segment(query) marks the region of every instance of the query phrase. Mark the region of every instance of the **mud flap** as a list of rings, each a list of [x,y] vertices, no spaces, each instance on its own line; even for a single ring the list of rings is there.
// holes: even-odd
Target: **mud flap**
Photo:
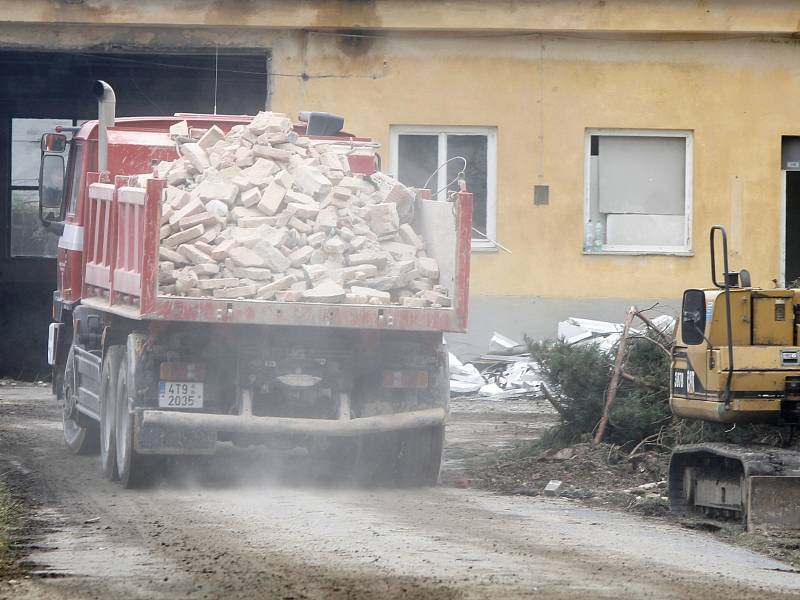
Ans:
[[[747,512],[747,530],[751,533],[800,533],[800,476],[753,476],[748,477]]]

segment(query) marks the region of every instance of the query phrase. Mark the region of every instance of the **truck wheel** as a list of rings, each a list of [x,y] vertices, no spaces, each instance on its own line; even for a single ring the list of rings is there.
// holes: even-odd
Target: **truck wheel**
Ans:
[[[72,453],[79,455],[96,454],[99,444],[98,426],[88,422],[88,417],[84,417],[79,414],[77,408],[77,400],[75,392],[74,361],[74,351],[71,347],[67,360],[63,388],[63,426],[64,438],[67,446]]]
[[[100,425],[99,430],[101,466],[103,474],[108,480],[116,480],[118,476],[116,461],[116,436],[115,432],[116,410],[116,395],[120,366],[125,349],[123,346],[112,346],[107,350],[102,367],[99,400]]]
[[[147,482],[147,470],[146,457],[139,455],[135,452],[133,440],[134,430],[134,415],[129,409],[129,383],[130,379],[127,356],[127,351],[123,350],[121,354],[121,362],[117,382],[115,398],[116,432],[116,466],[120,481],[124,488],[133,488],[141,486]]]
[[[387,434],[375,434],[353,439],[336,440],[330,445],[327,459],[328,473],[337,481],[363,486],[416,487],[437,485],[440,468],[444,435],[444,426],[434,427]]]
[[[395,476],[396,484],[409,487],[428,486],[433,486],[438,483],[444,440],[444,426],[439,426],[400,433]]]

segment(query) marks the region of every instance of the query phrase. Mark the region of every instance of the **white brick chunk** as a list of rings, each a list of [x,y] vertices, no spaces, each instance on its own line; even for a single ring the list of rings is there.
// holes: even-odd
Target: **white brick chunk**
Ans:
[[[203,234],[204,230],[203,224],[194,226],[194,227],[175,233],[164,240],[165,245],[171,248],[175,248],[181,244],[188,242],[197,238]]]
[[[304,246],[297,249],[291,253],[288,257],[293,267],[298,267],[308,262],[310,258],[314,251],[313,247],[309,246]]]
[[[412,226],[406,223],[400,226],[399,231],[400,235],[404,242],[420,250],[424,249],[424,243],[414,230]]]
[[[231,270],[232,274],[239,278],[248,279],[255,281],[267,281],[272,278],[272,274],[270,270],[265,268],[232,266]]]
[[[391,293],[360,286],[351,286],[350,292],[359,296],[362,296],[366,298],[368,303],[369,302],[374,299],[378,300],[382,304],[390,304],[391,300]]]
[[[260,201],[258,203],[258,209],[270,217],[276,214],[280,208],[287,193],[285,188],[280,183],[273,181],[264,191],[261,195]]]
[[[192,244],[183,244],[178,247],[178,252],[184,256],[190,262],[195,265],[212,262],[212,258]]]
[[[261,255],[246,247],[232,247],[228,252],[228,255],[236,265],[244,267],[261,267],[266,264],[264,259]]]
[[[240,298],[246,298],[254,296],[258,289],[256,285],[244,285],[240,286],[218,289],[214,290],[213,294],[215,298],[233,299]]]
[[[182,219],[188,216],[202,212],[206,209],[203,204],[198,198],[190,198],[190,200],[181,208],[173,212],[170,216],[168,220],[170,224],[175,225]]]
[[[240,200],[241,204],[245,207],[253,207],[259,203],[262,196],[258,188],[254,187],[241,192],[240,196]]]
[[[439,278],[439,269],[438,262],[433,258],[421,257],[416,260],[416,268],[422,276],[437,282]]]
[[[258,289],[257,293],[258,297],[268,300],[274,298],[276,292],[288,288],[297,281],[296,277],[293,275],[287,275],[276,280]]]
[[[230,182],[219,180],[210,180],[206,179],[191,193],[198,198],[204,203],[210,202],[212,200],[219,200],[229,206],[234,204],[239,193],[238,187]]]
[[[170,137],[189,137],[189,132],[188,123],[184,120],[169,126],[169,133]]]
[[[364,253],[357,253],[349,255],[349,264],[353,265],[372,264],[378,267],[381,267],[385,265],[389,257],[388,253],[382,252],[368,252]]]
[[[378,236],[381,237],[398,232],[399,226],[399,217],[395,203],[383,203],[371,206],[367,217],[370,229]]]
[[[324,280],[312,288],[303,292],[303,299],[310,302],[337,303],[341,303],[345,298],[346,291],[343,287],[331,280]]]
[[[225,136],[224,132],[216,125],[212,125],[202,136],[197,143],[200,147],[207,151],[220,141],[224,140]]]
[[[195,169],[202,172],[210,167],[210,163],[205,150],[196,143],[188,143],[182,145],[181,148],[183,155]]]
[[[274,273],[284,273],[290,268],[291,262],[283,253],[271,245],[262,241],[255,245],[255,252],[262,257],[263,265],[270,269]],[[240,265],[243,266],[260,266],[258,265]]]
[[[435,305],[439,305],[443,307],[449,307],[451,304],[451,299],[448,297],[432,290],[427,291],[423,292],[421,297]]]
[[[223,260],[229,256],[229,251],[236,246],[236,242],[233,240],[225,240],[218,244],[212,251],[211,256],[213,260],[218,261]]]

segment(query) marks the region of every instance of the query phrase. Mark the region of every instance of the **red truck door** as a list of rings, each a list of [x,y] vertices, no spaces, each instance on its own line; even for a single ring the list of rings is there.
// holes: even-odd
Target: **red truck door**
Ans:
[[[87,168],[87,163],[86,141],[77,139],[73,143],[68,161],[67,172],[66,206],[64,231],[59,239],[57,261],[57,289],[63,301],[70,302],[80,299],[82,284],[82,270],[84,235],[82,202],[84,193]]]

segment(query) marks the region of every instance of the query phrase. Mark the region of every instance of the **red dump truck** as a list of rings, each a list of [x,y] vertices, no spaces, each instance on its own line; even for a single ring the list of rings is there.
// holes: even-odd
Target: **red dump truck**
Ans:
[[[128,176],[152,171],[156,163],[176,159],[176,144],[169,134],[170,126],[185,120],[191,128],[206,129],[215,125],[224,131],[251,120],[248,116],[178,115],[171,117],[114,118],[114,93],[106,83],[95,83],[100,119],[84,123],[69,139],[60,132],[42,136],[40,218],[60,235],[48,357],[53,369],[53,389],[63,407],[64,437],[72,453],[100,453],[103,474],[129,488],[146,481],[159,466],[158,456],[212,454],[219,441],[248,446],[290,442],[304,447],[344,477],[405,485],[433,485],[438,479],[449,394],[448,361],[442,332],[466,330],[472,206],[472,196],[462,190],[447,201],[416,199],[414,225],[427,241],[426,252],[440,262],[442,283],[451,288],[452,306],[415,308],[393,305],[311,303],[253,299],[194,298],[160,294],[158,283],[159,229],[164,181],[154,176],[143,187],[130,186]],[[353,160],[352,172],[369,174],[376,165]],[[304,122],[293,126],[300,135],[316,137]],[[340,131],[327,135],[327,139],[357,139]]]

